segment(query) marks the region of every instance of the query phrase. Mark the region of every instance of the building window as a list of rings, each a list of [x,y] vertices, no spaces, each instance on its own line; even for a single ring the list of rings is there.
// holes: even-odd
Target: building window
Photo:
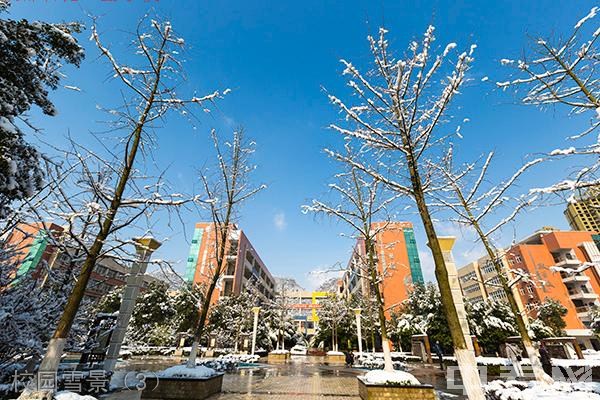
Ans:
[[[514,259],[515,263],[522,263],[522,260],[520,256],[518,255],[514,255]]]
[[[491,260],[487,260],[483,268],[484,275],[485,274],[489,274],[495,272],[495,268],[493,263]]]

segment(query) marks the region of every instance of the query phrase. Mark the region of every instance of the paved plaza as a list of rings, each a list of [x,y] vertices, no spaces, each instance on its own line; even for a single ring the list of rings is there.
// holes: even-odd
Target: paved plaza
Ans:
[[[315,399],[342,400],[359,399],[356,376],[365,372],[355,369],[342,367],[326,366],[322,357],[316,357],[294,356],[289,364],[273,365],[262,364],[258,367],[240,368],[236,373],[227,373],[224,377],[222,394],[211,396],[210,400],[241,400],[249,399],[268,400]],[[433,384],[439,392],[441,398],[463,399],[461,395],[455,391],[448,391],[446,387],[445,374],[436,366],[425,366],[418,364],[410,366],[410,370],[421,382]],[[131,360],[119,366],[122,370],[155,371],[178,363],[178,359],[170,358],[159,359]],[[124,391],[104,397],[109,400],[134,400],[139,399],[139,392],[133,391]]]

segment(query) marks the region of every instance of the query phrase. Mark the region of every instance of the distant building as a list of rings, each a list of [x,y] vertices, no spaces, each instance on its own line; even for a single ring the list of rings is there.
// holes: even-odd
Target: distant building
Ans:
[[[506,250],[502,258],[505,269],[524,271],[532,277],[532,282],[522,281],[515,286],[514,291],[520,308],[525,311],[528,318],[535,319],[538,305],[549,299],[557,300],[568,310],[565,318],[567,335],[577,337],[586,348],[592,348],[593,334],[590,328],[591,321],[590,314],[591,309],[600,305],[599,297],[600,291],[600,251],[596,243],[597,235],[592,232],[574,231],[562,231],[551,228],[543,228]],[[459,281],[463,294],[467,301],[473,303],[490,300],[507,301],[499,286],[499,279],[491,263],[484,257],[459,269]]]
[[[254,286],[263,300],[275,298],[275,280],[243,231],[233,224],[226,245],[226,255],[222,269],[223,274],[213,295],[212,301],[216,302],[220,297],[238,295],[250,285]],[[216,267],[215,262],[216,255],[215,236],[215,228],[213,223],[201,222],[196,224],[187,261],[186,276],[186,281],[204,285],[209,282]]]
[[[47,275],[46,271],[54,269],[71,270],[76,276],[81,266],[71,261],[69,256],[58,247],[52,244],[61,241],[61,237],[65,234],[63,227],[52,223],[48,224],[36,223],[19,223],[2,241],[5,246],[11,246],[15,252],[12,262],[14,266],[12,273],[17,281],[22,277],[29,274],[34,278],[42,282],[46,279]],[[93,269],[92,274],[85,291],[85,298],[94,302],[98,300],[116,287],[124,286],[126,277],[129,273],[130,268],[121,262],[109,257],[104,257],[99,259]],[[144,275],[143,289],[153,282],[160,282],[160,280],[151,276]]]
[[[392,309],[398,306],[408,298],[408,293],[412,284],[423,283],[422,271],[412,224],[408,222],[378,222],[372,224],[371,230],[379,230],[376,236],[377,267],[383,278],[381,285],[384,301],[384,306],[388,315]],[[343,276],[340,289],[341,293],[347,297],[356,296],[365,296],[371,294],[369,279],[359,272],[364,269],[364,262],[366,253],[364,239],[359,238],[356,243],[346,271]]]
[[[507,301],[506,295],[500,284],[500,280],[493,264],[488,256],[484,256],[477,260],[466,265],[458,270],[459,282],[465,299],[467,303],[475,304],[481,302],[489,300],[496,301]],[[505,255],[501,255],[501,261],[506,270],[508,267],[508,262]]]
[[[579,198],[575,201],[568,204],[564,214],[568,222],[571,229],[578,231],[585,231],[600,232],[600,192],[597,190],[592,190],[587,192],[584,196]]]
[[[320,302],[327,298],[331,293],[327,292],[298,290],[300,291],[291,291],[285,293],[286,299],[290,312],[290,314],[297,328],[297,331],[306,335],[307,336],[311,336],[315,334],[319,323],[318,311],[320,307]]]

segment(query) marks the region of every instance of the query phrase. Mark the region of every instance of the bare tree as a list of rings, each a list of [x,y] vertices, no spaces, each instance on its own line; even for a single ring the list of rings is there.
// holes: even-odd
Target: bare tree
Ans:
[[[516,319],[517,328],[531,363],[536,380],[547,383],[553,382],[552,378],[545,373],[542,367],[539,353],[534,347],[524,318],[519,308],[513,289],[520,279],[513,279],[508,273],[502,262],[503,252],[494,245],[492,238],[494,233],[515,219],[519,212],[524,210],[533,203],[536,197],[514,197],[511,192],[520,177],[532,167],[542,162],[541,158],[530,161],[517,170],[510,178],[497,184],[490,184],[491,180],[488,175],[494,154],[493,152],[488,154],[481,166],[473,163],[456,167],[453,162],[453,153],[451,148],[442,163],[431,163],[431,167],[440,172],[442,181],[447,185],[447,189],[437,193],[440,208],[451,211],[456,216],[450,219],[462,226],[467,226],[474,230],[499,279],[500,285],[507,298],[511,310]],[[503,210],[508,210],[508,215],[498,221]]]
[[[350,312],[348,301],[341,297],[331,293],[329,296],[320,303],[320,307],[318,311],[319,321],[319,331],[326,331],[327,329],[331,331],[331,351],[335,352],[339,352],[339,331],[343,326],[347,324],[350,319]]]
[[[195,330],[193,344],[187,364],[188,369],[195,367],[199,343],[203,336],[209,310],[213,301],[213,295],[227,266],[226,260],[230,246],[230,241],[237,232],[234,223],[237,219],[240,205],[266,187],[262,185],[255,187],[250,180],[251,172],[255,169],[250,160],[254,150],[254,142],[246,143],[243,129],[238,129],[233,134],[232,142],[225,142],[225,150],[219,139],[215,130],[211,131],[215,150],[217,167],[213,174],[204,171],[200,176],[205,194],[208,199],[208,208],[210,213],[212,225],[211,241],[214,245],[208,257],[204,272],[200,271],[199,279],[206,284],[198,322]]]
[[[293,278],[288,278],[282,277],[277,279],[276,288],[276,293],[275,298],[267,300],[265,307],[271,309],[273,313],[273,321],[276,326],[277,336],[276,350],[280,350],[285,351],[285,332],[286,326],[291,320],[290,315],[291,306],[290,301],[290,297],[293,293],[293,287],[297,284]]]
[[[518,60],[502,59],[502,64],[516,69],[517,76],[507,81],[496,83],[502,89],[512,88],[517,89],[522,88],[527,91],[521,100],[525,104],[543,108],[554,105],[566,107],[570,115],[584,115],[590,118],[590,127],[578,134],[569,136],[569,140],[580,139],[595,131],[600,125],[600,79],[597,68],[600,61],[599,43],[600,29],[593,25],[590,39],[584,39],[589,23],[599,12],[600,8],[595,6],[587,15],[576,23],[571,34],[564,39],[539,38],[535,40],[532,54],[526,54]],[[538,193],[556,193],[583,190],[600,184],[600,180],[598,176],[600,144],[597,137],[591,144],[578,143],[563,149],[557,149],[550,152],[550,157],[559,158],[567,156],[589,157],[594,159],[593,163],[577,169],[569,179],[565,179],[549,187],[533,189]]]
[[[320,200],[313,200],[311,205],[302,206],[305,212],[313,212],[337,219],[346,224],[353,230],[354,237],[364,241],[364,254],[357,253],[357,257],[353,257],[354,266],[353,271],[369,282],[367,296],[374,295],[376,302],[386,371],[393,371],[390,346],[387,333],[382,284],[385,271],[383,267],[379,268],[376,248],[377,242],[377,235],[386,228],[386,224],[374,226],[377,218],[383,221],[389,221],[389,214],[386,209],[396,197],[391,193],[386,193],[384,185],[378,179],[374,178],[353,166],[349,166],[345,172],[336,175],[336,182],[329,185],[332,191],[336,195],[335,204],[330,204]]]
[[[172,111],[180,111],[189,104],[202,104],[220,97],[218,92],[200,98],[196,97],[186,100],[177,98],[174,87],[181,82],[180,63],[174,56],[185,42],[176,36],[169,22],[160,23],[154,20],[141,19],[134,38],[137,67],[121,63],[102,43],[95,24],[92,27],[92,39],[103,56],[111,67],[111,73],[124,89],[123,95],[124,103],[120,108],[108,110],[115,117],[111,128],[115,132],[124,132],[111,149],[107,147],[106,151],[115,156],[111,165],[112,178],[93,188],[93,195],[97,197],[98,203],[90,203],[90,207],[95,208],[97,204],[105,204],[103,211],[92,215],[92,224],[95,228],[90,234],[90,244],[85,247],[84,258],[76,283],[69,297],[40,367],[40,371],[49,372],[56,371],[71,327],[89,281],[93,269],[110,235],[125,225],[117,223],[121,209],[145,203],[149,199],[145,198],[125,201],[132,186],[132,177],[137,173],[142,173],[135,167],[139,153],[151,151],[149,144],[153,141],[152,128]],[[143,215],[143,211],[137,215]]]
[[[332,124],[331,128],[343,135],[364,145],[372,153],[368,164],[356,161],[339,152],[331,151],[334,156],[372,175],[400,195],[406,196],[415,202],[428,240],[435,266],[435,272],[458,363],[467,395],[472,400],[484,399],[481,381],[477,372],[475,356],[463,333],[458,313],[454,303],[443,254],[428,204],[429,196],[438,189],[431,178],[427,160],[433,160],[443,154],[447,137],[457,132],[442,131],[442,125],[450,119],[450,105],[465,81],[465,75],[473,60],[474,45],[451,60],[456,44],[449,43],[443,51],[435,55],[432,46],[435,39],[434,28],[429,26],[420,44],[413,40],[404,56],[397,58],[390,49],[386,37],[387,31],[381,27],[378,38],[368,37],[373,60],[373,68],[366,73],[361,73],[357,67],[345,60],[340,60],[345,67],[343,74],[349,76],[348,85],[352,89],[354,105],[350,105],[333,95],[328,95],[331,101],[346,119],[346,124]]]

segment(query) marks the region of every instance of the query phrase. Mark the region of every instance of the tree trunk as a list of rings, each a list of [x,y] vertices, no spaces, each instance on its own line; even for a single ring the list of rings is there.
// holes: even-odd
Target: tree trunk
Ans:
[[[216,266],[209,286],[205,295],[199,319],[195,331],[194,340],[193,345],[196,344],[196,352],[191,351],[186,366],[188,368],[194,368],[196,365],[197,349],[203,334],[213,293],[220,278],[226,251],[226,241],[229,235],[229,227],[233,203],[229,202],[227,205],[223,226],[219,228],[214,216],[213,219],[213,223],[215,231],[215,240],[218,236],[218,229],[221,229],[220,236],[219,248],[215,249],[216,257]],[[192,345],[192,350],[195,349]]]
[[[474,227],[482,242],[498,276],[503,290],[507,297],[510,308],[516,320],[517,325],[517,329],[522,339],[524,347],[526,351],[531,364],[534,375],[536,380],[543,383],[551,384],[555,381],[549,375],[544,372],[538,351],[534,348],[533,343],[529,335],[528,330],[523,317],[519,309],[516,299],[512,290],[509,286],[507,277],[504,273],[502,264],[487,237],[484,233],[479,224],[473,216],[468,205],[465,208]],[[461,195],[464,205],[464,199]]]
[[[375,353],[375,334],[374,327],[371,331],[371,349],[372,353]]]
[[[187,368],[194,368],[196,365],[196,360],[198,352],[199,345],[199,341],[198,341],[194,339],[193,343],[191,348],[190,355],[188,358],[186,365]]]
[[[411,150],[406,156],[414,197],[424,228],[433,257],[435,268],[435,273],[441,297],[442,305],[445,313],[453,344],[465,391],[470,400],[485,400],[480,377],[478,371],[474,352],[469,350],[461,327],[459,317],[453,301],[452,293],[443,255],[425,198],[424,192],[414,156]]]
[[[194,368],[196,365],[196,359],[198,354],[198,350],[202,336],[204,333],[204,329],[210,305],[212,294],[215,288],[218,281],[218,276],[215,274],[208,289],[205,297],[203,300],[203,304],[195,331],[194,338],[191,351],[186,364],[186,368]]]
[[[378,282],[377,266],[375,260],[375,250],[373,240],[370,236],[367,236],[365,243],[368,260],[368,267],[371,280],[371,286],[375,291],[378,310],[378,316],[381,328],[380,328],[382,340],[382,346],[384,357],[384,371],[392,371],[394,370],[388,338],[383,300]],[[365,226],[365,232],[369,232],[370,228],[371,227]]]

